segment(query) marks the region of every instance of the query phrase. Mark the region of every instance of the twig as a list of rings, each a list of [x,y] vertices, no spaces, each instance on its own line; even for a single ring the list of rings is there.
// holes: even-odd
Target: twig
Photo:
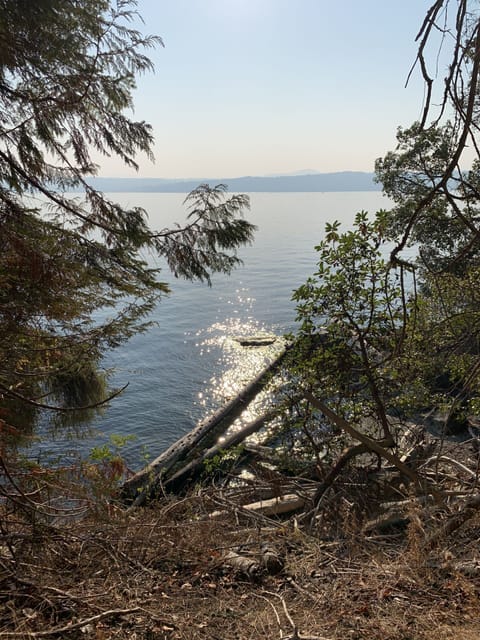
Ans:
[[[289,612],[283,597],[278,594],[267,591],[263,592],[267,594],[278,598],[281,602],[285,615],[293,630],[292,634],[284,637],[281,627],[281,620],[275,607],[269,599],[259,593],[257,596],[267,601],[274,611],[280,631],[280,636],[281,640],[330,640],[330,639],[320,636],[303,635],[298,632],[298,628],[295,624]]]
[[[141,607],[135,607],[130,609],[114,609],[106,611],[91,617],[72,624],[61,627],[56,627],[52,629],[43,631],[26,631],[4,632],[0,632],[0,637],[9,637],[13,638],[18,637],[29,637],[34,638],[51,636],[69,632],[105,618],[113,616],[126,615],[140,611]]]
[[[298,631],[297,626],[294,622],[289,612],[285,602],[284,598],[278,594],[266,591],[264,592],[267,593],[276,597],[280,599],[284,611],[287,619],[289,622],[293,630],[295,636],[299,637],[298,636]]]
[[[306,589],[297,584],[293,578],[289,576],[287,576],[287,582],[298,591],[301,593],[306,596],[318,605],[323,606],[324,604],[321,599],[313,595]]]
[[[271,601],[267,598],[261,594],[257,594],[257,596],[266,601],[270,606],[273,610],[278,624],[279,629],[280,637],[281,640],[284,638],[282,628],[281,621],[278,613],[275,607]]]

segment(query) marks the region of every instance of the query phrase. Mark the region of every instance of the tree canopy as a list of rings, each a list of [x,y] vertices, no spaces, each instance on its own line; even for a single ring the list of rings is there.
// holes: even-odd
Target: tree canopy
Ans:
[[[366,449],[379,454],[378,443],[395,447],[402,433],[397,424],[414,419],[418,425],[428,426],[434,417],[443,436],[455,429],[467,430],[477,424],[480,405],[480,302],[478,292],[480,265],[480,150],[477,142],[480,110],[480,16],[478,3],[467,0],[436,0],[430,7],[418,33],[418,54],[411,73],[418,69],[425,82],[425,98],[421,120],[398,130],[398,147],[376,162],[376,176],[394,206],[373,216],[359,212],[352,230],[341,230],[337,223],[327,225],[325,239],[318,247],[318,271],[295,293],[300,327],[294,359],[295,385],[300,380],[305,404],[299,405],[305,426],[325,438],[325,429],[319,413],[337,430],[362,443]],[[380,455],[405,473],[405,467],[384,448]],[[377,440],[366,444],[365,433]],[[441,61],[445,61],[444,76],[439,70]]]
[[[159,279],[159,271],[148,266],[143,256],[152,251],[164,257],[174,275],[209,282],[212,272],[229,272],[239,261],[235,249],[253,239],[254,226],[241,216],[250,204],[246,195],[227,196],[225,186],[200,185],[186,200],[189,210],[187,223],[172,229],[149,229],[146,212],[139,207],[125,208],[91,186],[88,179],[99,171],[92,154],[119,157],[127,166],[138,168],[136,156],[140,152],[152,158],[153,134],[149,124],[133,118],[132,96],[138,74],[153,71],[147,50],[163,43],[159,37],[144,35],[134,27],[139,22],[135,0],[0,0],[0,425],[4,431],[32,427],[38,410],[49,408],[64,416],[66,410],[95,406],[110,397],[98,368],[103,353],[149,325],[146,316],[169,287]]]

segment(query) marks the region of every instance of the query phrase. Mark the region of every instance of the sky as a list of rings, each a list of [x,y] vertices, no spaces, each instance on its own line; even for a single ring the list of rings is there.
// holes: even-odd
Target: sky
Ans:
[[[420,117],[425,89],[417,71],[405,88],[407,76],[416,56],[415,39],[431,0],[189,0],[138,0],[138,10],[144,21],[142,32],[161,36],[165,46],[149,52],[156,71],[139,78],[134,96],[135,107],[134,118],[147,121],[153,126],[155,163],[139,156],[140,169],[137,174],[112,158],[98,158],[101,176],[179,178],[225,178],[252,175],[288,174],[303,170],[330,172],[347,170],[372,171],[375,159],[395,147],[397,126],[408,126]]]

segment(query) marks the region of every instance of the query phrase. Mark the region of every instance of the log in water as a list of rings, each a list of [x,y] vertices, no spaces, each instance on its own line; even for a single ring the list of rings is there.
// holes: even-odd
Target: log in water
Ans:
[[[194,429],[177,441],[143,469],[124,482],[121,488],[121,498],[127,502],[133,503],[133,506],[138,506],[144,503],[146,499],[152,495],[162,479],[168,478],[169,473],[178,462],[187,459],[190,453],[213,431],[224,421],[228,421],[226,428],[238,417],[264,386],[269,377],[279,365],[283,359],[287,350],[287,346],[284,342],[279,352],[270,363],[265,366],[256,377],[235,396],[212,415],[198,424]]]

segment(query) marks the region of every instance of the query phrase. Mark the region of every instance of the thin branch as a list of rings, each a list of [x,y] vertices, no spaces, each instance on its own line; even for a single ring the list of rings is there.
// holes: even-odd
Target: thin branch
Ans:
[[[142,610],[140,607],[135,607],[130,609],[114,609],[103,612],[89,618],[84,619],[72,624],[67,625],[60,627],[56,627],[49,630],[41,631],[30,631],[0,632],[0,637],[23,638],[31,638],[46,637],[70,632],[86,626],[103,619],[114,616],[120,616],[132,614]]]
[[[392,251],[390,257],[392,263],[395,264],[402,261],[397,256],[405,247],[414,226],[422,210],[432,203],[437,193],[446,190],[447,186],[465,148],[466,143],[470,130],[470,124],[473,119],[474,108],[477,96],[478,80],[480,72],[480,24],[477,24],[475,30],[475,53],[473,57],[473,62],[469,95],[465,115],[463,128],[456,148],[440,180],[420,201],[416,207],[407,224],[403,235],[400,241]]]
[[[78,407],[60,407],[37,402],[24,396],[4,385],[0,382],[0,390],[6,395],[22,401],[31,406],[38,408],[64,413],[69,412],[82,411],[97,408],[102,406],[121,394],[129,385],[129,383],[127,383],[122,387],[114,392],[109,396],[95,403]]]
[[[305,398],[316,408],[320,411],[339,428],[355,439],[365,445],[371,450],[394,465],[400,472],[411,480],[415,484],[424,490],[425,488],[425,483],[415,471],[406,465],[393,453],[384,447],[377,441],[364,434],[355,428],[343,418],[332,410],[323,402],[315,397],[308,391],[304,391]],[[431,492],[439,502],[444,502],[441,494],[437,489],[430,487]]]

